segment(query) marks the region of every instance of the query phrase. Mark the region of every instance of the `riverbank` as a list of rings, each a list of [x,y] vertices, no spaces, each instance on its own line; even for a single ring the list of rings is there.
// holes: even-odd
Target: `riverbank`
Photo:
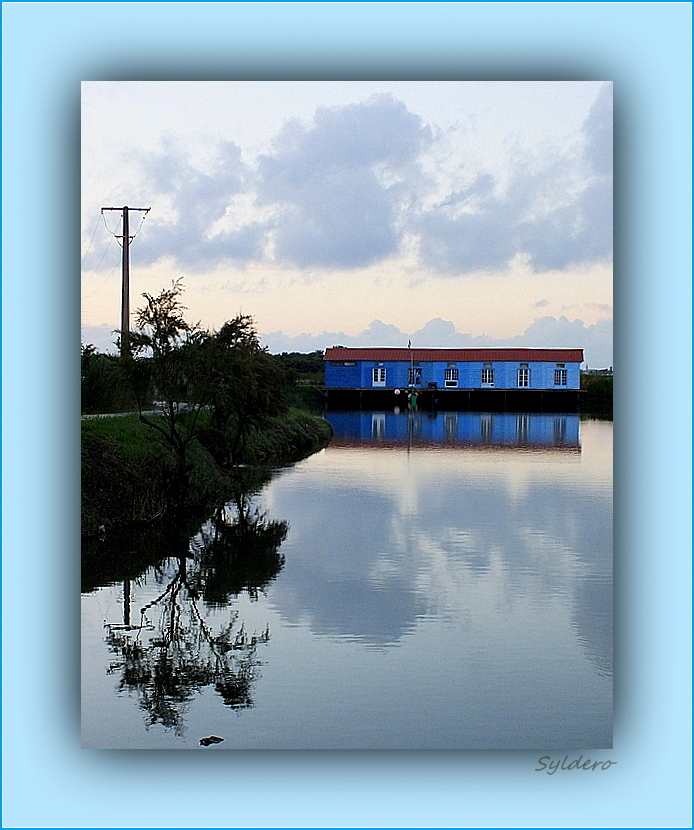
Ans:
[[[82,479],[81,528],[84,536],[97,536],[115,528],[164,520],[170,513],[176,486],[175,468],[176,462],[173,452],[158,439],[153,430],[140,422],[138,416],[134,414],[113,418],[98,418],[81,421]],[[286,415],[261,418],[248,433],[236,461],[256,469],[261,479],[263,469],[292,463],[321,449],[331,440],[332,428],[326,420],[298,409],[291,409]],[[184,509],[204,511],[208,506],[214,506],[241,487],[249,485],[249,467],[222,468],[215,461],[211,449],[196,439],[189,447],[189,483]]]

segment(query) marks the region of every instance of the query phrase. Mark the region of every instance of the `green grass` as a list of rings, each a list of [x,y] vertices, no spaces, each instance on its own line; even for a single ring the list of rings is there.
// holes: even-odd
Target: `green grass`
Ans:
[[[139,421],[138,415],[82,419],[82,533],[96,536],[101,528],[147,523],[165,518],[172,507],[175,479],[176,457],[157,432]],[[332,429],[326,420],[293,408],[286,416],[260,418],[247,435],[238,462],[263,467],[277,466],[293,462],[313,453],[327,444],[332,436]],[[187,453],[190,470],[186,508],[203,510],[223,500],[239,486],[254,488],[260,486],[268,477],[260,469],[256,475],[236,468],[223,470],[215,461],[212,452],[196,439],[192,439]]]
[[[332,428],[328,422],[321,418],[312,415],[303,410],[292,408],[285,416],[267,417],[259,420],[247,436],[242,449],[241,460],[246,463],[257,464],[281,464],[298,460],[326,445],[332,436]]]
[[[97,417],[82,420],[82,437],[91,436],[107,442],[119,452],[123,457],[133,459],[160,458],[169,452],[160,441],[153,441],[153,429],[140,422],[138,414],[128,414],[111,417]]]

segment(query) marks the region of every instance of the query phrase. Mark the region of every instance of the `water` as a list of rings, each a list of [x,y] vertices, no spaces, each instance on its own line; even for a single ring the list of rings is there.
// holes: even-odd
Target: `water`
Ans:
[[[212,735],[225,739],[203,751],[242,748],[600,749],[612,746],[612,422],[579,420],[577,415],[396,414],[392,413],[327,413],[337,436],[327,449],[279,473],[253,498],[241,498],[189,539],[131,539],[123,544],[118,563],[90,569],[83,594],[83,746],[112,748],[199,748],[201,738]]]

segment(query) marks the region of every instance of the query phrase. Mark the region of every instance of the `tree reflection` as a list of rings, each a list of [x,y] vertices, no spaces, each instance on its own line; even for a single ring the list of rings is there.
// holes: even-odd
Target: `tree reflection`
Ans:
[[[277,550],[287,535],[288,523],[269,521],[253,507],[248,496],[239,493],[232,503],[218,510],[192,539],[183,531],[170,537],[169,556],[150,572],[162,586],[162,592],[141,609],[139,624],[130,624],[130,607],[123,611],[123,623],[106,624],[106,642],[114,655],[108,673],[120,674],[119,693],[135,692],[138,696],[141,708],[147,713],[148,725],[160,724],[181,734],[185,712],[194,696],[211,685],[228,707],[241,709],[253,706],[252,687],[260,662],[257,655],[258,646],[269,641],[269,628],[260,633],[248,633],[236,610],[228,607],[231,598],[245,590],[253,599],[281,570],[285,558]],[[212,624],[209,610],[227,608],[221,623]],[[126,606],[130,601],[129,592],[124,591]]]
[[[282,521],[267,521],[266,515],[253,508],[251,499],[245,493],[238,493],[234,500],[235,514],[230,503],[220,508],[193,541],[198,567],[196,574],[204,600],[209,606],[225,606],[231,597],[245,590],[253,598],[275,578],[284,565],[284,557],[278,550],[287,535],[288,525]]]

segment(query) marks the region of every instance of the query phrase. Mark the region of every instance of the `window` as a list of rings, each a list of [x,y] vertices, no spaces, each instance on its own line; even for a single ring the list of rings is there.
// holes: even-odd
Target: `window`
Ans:
[[[567,370],[564,368],[556,368],[554,371],[554,386],[567,386]]]
[[[494,371],[490,364],[485,364],[481,374],[481,386],[494,386]]]
[[[457,367],[450,367],[445,369],[444,377],[444,381],[445,387],[458,387],[459,371]]]
[[[522,367],[518,369],[517,383],[518,387],[529,387],[529,368],[525,367]]]
[[[376,367],[372,369],[372,386],[385,386],[386,378],[386,369],[381,367]]]
[[[408,379],[408,383],[410,386],[415,385],[421,385],[422,379],[422,369],[419,367],[414,367],[409,369]]]

